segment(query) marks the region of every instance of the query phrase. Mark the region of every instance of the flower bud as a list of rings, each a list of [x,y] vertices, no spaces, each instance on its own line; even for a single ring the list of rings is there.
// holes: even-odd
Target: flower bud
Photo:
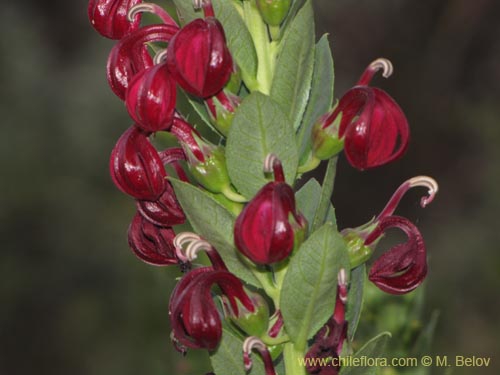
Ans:
[[[126,95],[126,106],[129,113],[133,120],[145,131],[154,132],[167,129],[171,126],[175,109],[176,101],[176,85],[167,68],[165,63],[160,64],[143,70],[134,76],[128,87]]]
[[[211,289],[214,284],[218,285],[234,311],[239,314],[238,301],[249,311],[254,310],[251,300],[245,292],[242,283],[237,277],[225,270],[215,270],[210,267],[203,267],[191,271],[184,276],[177,285],[171,295],[169,307],[169,315],[174,337],[181,344],[190,348],[204,348],[212,351],[217,347],[222,335],[222,325],[219,312],[216,307],[211,294]]]
[[[279,26],[283,21],[288,13],[291,4],[291,0],[257,0],[257,6],[262,17],[266,24],[273,26]]]
[[[175,248],[173,245],[173,240],[175,236],[175,232],[169,227],[159,227],[145,220],[138,212],[134,217],[128,231],[128,242],[135,255],[145,262],[153,265],[162,266],[176,264],[178,263],[175,253]]]
[[[265,265],[275,263],[286,259],[294,249],[295,237],[295,232],[306,226],[306,220],[296,209],[294,192],[290,186],[284,181],[282,168],[280,162],[275,162],[275,181],[265,185],[246,206],[235,222],[234,233],[236,248],[256,264]]]
[[[229,79],[233,70],[233,61],[227,46],[224,31],[218,20],[213,17],[207,17],[203,19],[196,19],[185,26],[173,37],[169,44],[166,61],[171,72],[178,83],[185,91],[197,97],[206,98],[214,95],[225,86]]]
[[[222,91],[219,94],[206,100],[206,105],[213,125],[219,130],[221,134],[227,137],[231,126],[235,111],[241,101],[239,97],[228,92]]]
[[[88,17],[93,27],[103,36],[112,39],[120,39],[139,28],[141,18],[140,14],[136,15],[133,21],[131,23],[127,16],[130,9],[135,5],[141,3],[142,0],[90,0],[88,6]]]
[[[232,322],[248,335],[257,336],[263,335],[267,330],[269,318],[269,308],[267,303],[261,295],[257,293],[251,293],[247,292],[247,293],[252,301],[254,307],[254,311],[250,311],[240,304],[238,305],[239,311],[237,314],[233,312],[231,308],[224,301],[223,304],[224,310],[226,317],[229,317]]]
[[[112,152],[110,160],[110,174],[116,186],[125,193],[137,199],[154,201],[158,199],[165,190],[166,179],[166,173],[162,162],[159,155],[146,136],[138,127],[132,126],[119,138]]]

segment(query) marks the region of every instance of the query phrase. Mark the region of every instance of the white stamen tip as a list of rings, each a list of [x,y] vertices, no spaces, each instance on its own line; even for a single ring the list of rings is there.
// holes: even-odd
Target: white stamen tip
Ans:
[[[421,207],[425,208],[429,204],[433,201],[439,189],[439,185],[433,178],[426,176],[417,176],[408,180],[410,187],[414,187],[419,186],[426,187],[428,190],[428,196],[422,197],[421,202]]]
[[[153,12],[154,10],[154,6],[153,8],[152,4],[146,3],[141,3],[136,5],[131,8],[130,9],[127,14],[127,17],[130,22],[134,22],[135,17],[140,13],[145,12]]]
[[[279,160],[276,154],[272,153],[271,153],[267,155],[265,160],[264,163],[264,167],[263,169],[265,173],[272,173],[273,171],[273,166],[276,161],[280,161]]]
[[[164,61],[167,55],[167,49],[164,49],[162,50],[156,54],[153,60],[154,65],[157,65]]]
[[[341,286],[346,286],[348,281],[347,278],[347,273],[345,269],[343,268],[341,268],[338,273],[338,284]]]
[[[378,70],[382,69],[382,76],[385,78],[389,78],[393,73],[394,69],[392,64],[391,61],[385,58],[379,58],[375,60],[370,64],[370,68]]]
[[[193,0],[193,8],[196,10],[202,9],[204,0]]]
[[[263,342],[263,341],[258,338],[254,336],[250,336],[244,341],[243,346],[243,352],[249,354],[250,354],[253,349],[256,349],[260,351],[268,351],[267,347]]]
[[[185,254],[189,261],[192,261],[196,259],[199,252],[203,250],[208,251],[210,251],[212,247],[207,241],[200,239],[190,243],[186,249]]]
[[[197,234],[190,232],[182,232],[177,234],[173,241],[173,243],[178,259],[185,263],[191,260],[189,258],[184,252],[183,249],[184,245],[189,244],[193,242],[201,240],[201,239]]]

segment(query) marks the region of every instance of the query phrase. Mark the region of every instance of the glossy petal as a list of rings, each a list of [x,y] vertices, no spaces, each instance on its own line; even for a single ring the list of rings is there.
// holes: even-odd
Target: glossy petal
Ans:
[[[166,64],[163,63],[144,70],[135,75],[128,87],[126,97],[126,106],[129,113],[132,118],[140,127],[146,131],[154,132],[162,130],[168,130],[172,123],[176,102],[176,85],[167,68]]]
[[[396,245],[386,252],[375,261],[372,266],[369,273],[369,279],[382,290],[388,293],[395,294],[403,294],[412,291],[422,283],[427,273],[426,249],[422,236],[415,225],[405,218],[397,216],[390,216],[381,219],[379,224],[366,240],[368,244],[378,238],[388,229],[393,228],[397,228],[403,231],[408,238],[406,242]]]
[[[167,62],[169,68],[180,86],[189,93],[199,97],[206,98],[214,95],[222,89],[228,81],[233,70],[233,61],[226,44],[225,34],[219,21],[212,17],[208,17],[204,19],[196,19],[185,26],[173,37],[168,47]]]
[[[154,201],[140,200],[137,201],[137,208],[143,217],[155,225],[164,227],[167,226],[172,226],[181,224],[185,222],[185,215],[176,198],[175,193],[170,183],[166,182],[165,185],[165,190],[158,199]]]
[[[137,199],[154,201],[158,199],[165,190],[166,180],[166,173],[162,162],[159,155],[146,136],[138,127],[132,126],[122,135],[116,144],[112,152],[110,160],[110,171],[113,181],[117,187],[125,193]]]
[[[108,58],[107,65],[107,80],[113,92],[124,101],[126,96],[126,91],[132,78],[139,72],[153,65],[152,59],[148,53],[145,43],[154,42],[168,42],[178,29],[175,26],[160,24],[158,25],[151,25],[143,27],[133,32],[122,39],[113,47]]]
[[[178,263],[175,253],[175,248],[173,245],[173,240],[175,237],[175,232],[169,227],[159,227],[144,219],[140,214],[136,214],[133,219],[128,231],[128,241],[131,248],[138,258],[149,264],[160,266],[172,265]]]
[[[236,298],[249,310],[254,310],[251,300],[244,291],[241,281],[234,275],[226,271],[214,269],[210,267],[204,267],[193,270],[184,276],[177,285],[171,296],[169,308],[170,321],[176,341],[189,348],[204,348],[213,351],[217,346],[222,336],[222,327],[220,315],[211,295],[211,288],[216,283],[228,298],[233,308],[237,308]]]
[[[88,6],[88,17],[93,27],[103,36],[112,39],[120,39],[139,28],[141,18],[140,14],[135,17],[133,22],[129,22],[127,15],[130,9],[137,4],[141,3],[142,0],[90,0]]]
[[[264,186],[246,206],[236,221],[234,231],[235,243],[238,249],[247,257],[257,264],[266,265],[284,260],[292,252],[294,244],[294,231],[289,221],[289,213],[295,214],[295,198],[292,188],[284,182],[270,182]]]
[[[376,167],[388,163],[401,157],[407,147],[409,139],[409,126],[405,116],[401,109],[397,104],[387,93],[380,89],[364,86],[358,86],[348,91],[340,101],[334,115],[343,114],[339,130],[339,137],[345,137],[345,153],[350,164],[361,170]]]

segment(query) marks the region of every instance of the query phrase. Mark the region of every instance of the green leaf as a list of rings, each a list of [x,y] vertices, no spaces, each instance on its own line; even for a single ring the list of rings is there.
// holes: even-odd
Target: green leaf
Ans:
[[[254,196],[261,187],[268,182],[263,171],[263,164],[266,157],[269,153],[275,153],[282,162],[287,182],[293,184],[298,162],[297,151],[295,147],[294,133],[286,119],[287,118],[279,106],[268,97],[258,92],[255,92],[246,97],[235,113],[232,125],[227,138],[226,157],[228,171],[232,182],[239,192],[248,198]]]
[[[336,225],[335,213],[330,209],[331,205],[331,198],[333,191],[336,173],[337,156],[329,160],[323,182],[319,199],[318,208],[315,216],[311,223],[311,230],[314,231],[321,226],[324,222],[329,220],[333,221]]]
[[[362,358],[364,355],[368,358],[384,358],[384,349],[387,341],[392,335],[388,332],[383,332],[370,340],[356,353],[354,354],[353,358]],[[378,367],[374,366],[346,366],[341,369],[340,375],[374,375],[378,373]]]
[[[203,17],[203,10],[195,11],[192,0],[173,0],[174,3],[177,9],[181,24],[185,24],[190,22],[195,19]]]
[[[300,126],[303,114],[308,100],[311,83],[314,61],[314,21],[311,1],[309,0],[298,13],[296,17],[292,22],[281,43],[278,57],[276,63],[276,67],[271,88],[271,96],[283,109],[289,116],[295,130]]]
[[[255,375],[264,375],[265,373],[264,366],[261,358],[257,353],[253,353],[252,356],[253,365],[250,372],[246,372],[244,366],[242,349],[243,341],[233,333],[228,330],[224,329],[222,339],[216,351],[210,354],[210,360],[215,374],[220,375],[242,375],[246,374]]]
[[[312,178],[296,192],[296,202],[297,208],[304,216],[309,224],[313,223],[314,218],[316,214],[318,208],[322,190],[321,186],[317,180]],[[327,216],[327,221],[329,221],[333,224],[336,230],[336,220],[334,207],[330,204]]]
[[[334,77],[334,70],[332,54],[329,44],[328,36],[325,34],[316,45],[315,52],[315,56],[314,69],[312,79],[312,83],[309,98],[298,136],[299,154],[301,157],[310,147],[310,137],[312,128],[319,117],[327,113],[331,108],[333,99]]]
[[[306,0],[292,0],[292,1],[289,12],[281,28],[284,30],[286,30],[294,19],[300,9],[304,4]]]
[[[351,271],[351,276],[349,293],[347,303],[346,319],[348,322],[348,336],[349,342],[353,340],[359,321],[363,305],[364,291],[364,287],[366,276],[366,268],[365,264],[363,264]]]
[[[234,59],[241,70],[244,81],[249,77],[255,79],[257,72],[257,55],[251,35],[235,5],[232,0],[218,0],[213,2],[214,9],[218,20],[220,21],[225,31],[228,47]]]
[[[248,283],[258,287],[261,285],[248,268],[244,264],[240,254],[234,247],[233,232],[235,217],[219,203],[209,195],[198,188],[192,185],[173,178],[169,178],[175,190],[176,195],[194,231],[205,239],[216,248],[230,271],[237,276]]]
[[[291,260],[283,284],[280,300],[280,304],[286,330],[298,349],[303,350],[308,339],[315,334],[333,313],[336,299],[338,271],[342,268],[349,272],[349,259],[344,241],[331,223],[327,223],[314,233],[305,241]]]

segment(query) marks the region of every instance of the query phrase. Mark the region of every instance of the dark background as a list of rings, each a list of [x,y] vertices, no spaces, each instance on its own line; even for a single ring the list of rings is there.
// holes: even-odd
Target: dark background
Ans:
[[[1,186],[0,203],[0,375],[200,374],[205,370],[192,363],[201,353],[190,352],[187,362],[170,348],[167,312],[169,293],[174,284],[176,272],[148,266],[135,259],[126,245],[126,230],[134,209],[132,201],[116,190],[108,177],[108,158],[115,141],[130,122],[121,102],[109,91],[105,78],[106,57],[113,43],[93,32],[86,18],[86,1],[27,1],[3,3],[0,13],[0,156]],[[363,224],[381,209],[398,184],[413,175],[428,174],[439,180],[441,190],[435,202],[425,210],[418,207],[419,190],[406,197],[398,213],[416,222],[426,238],[430,262],[427,309],[442,311],[434,346],[435,354],[492,356],[492,366],[487,369],[457,369],[456,374],[496,374],[500,369],[500,236],[499,232],[500,194],[500,2],[493,0],[315,0],[318,33],[330,32],[336,67],[336,97],[349,89],[369,62],[381,56],[392,59],[396,73],[388,80],[377,77],[373,83],[387,90],[406,111],[412,128],[412,142],[406,156],[396,163],[365,173],[356,172],[341,159],[334,198],[341,227]]]

